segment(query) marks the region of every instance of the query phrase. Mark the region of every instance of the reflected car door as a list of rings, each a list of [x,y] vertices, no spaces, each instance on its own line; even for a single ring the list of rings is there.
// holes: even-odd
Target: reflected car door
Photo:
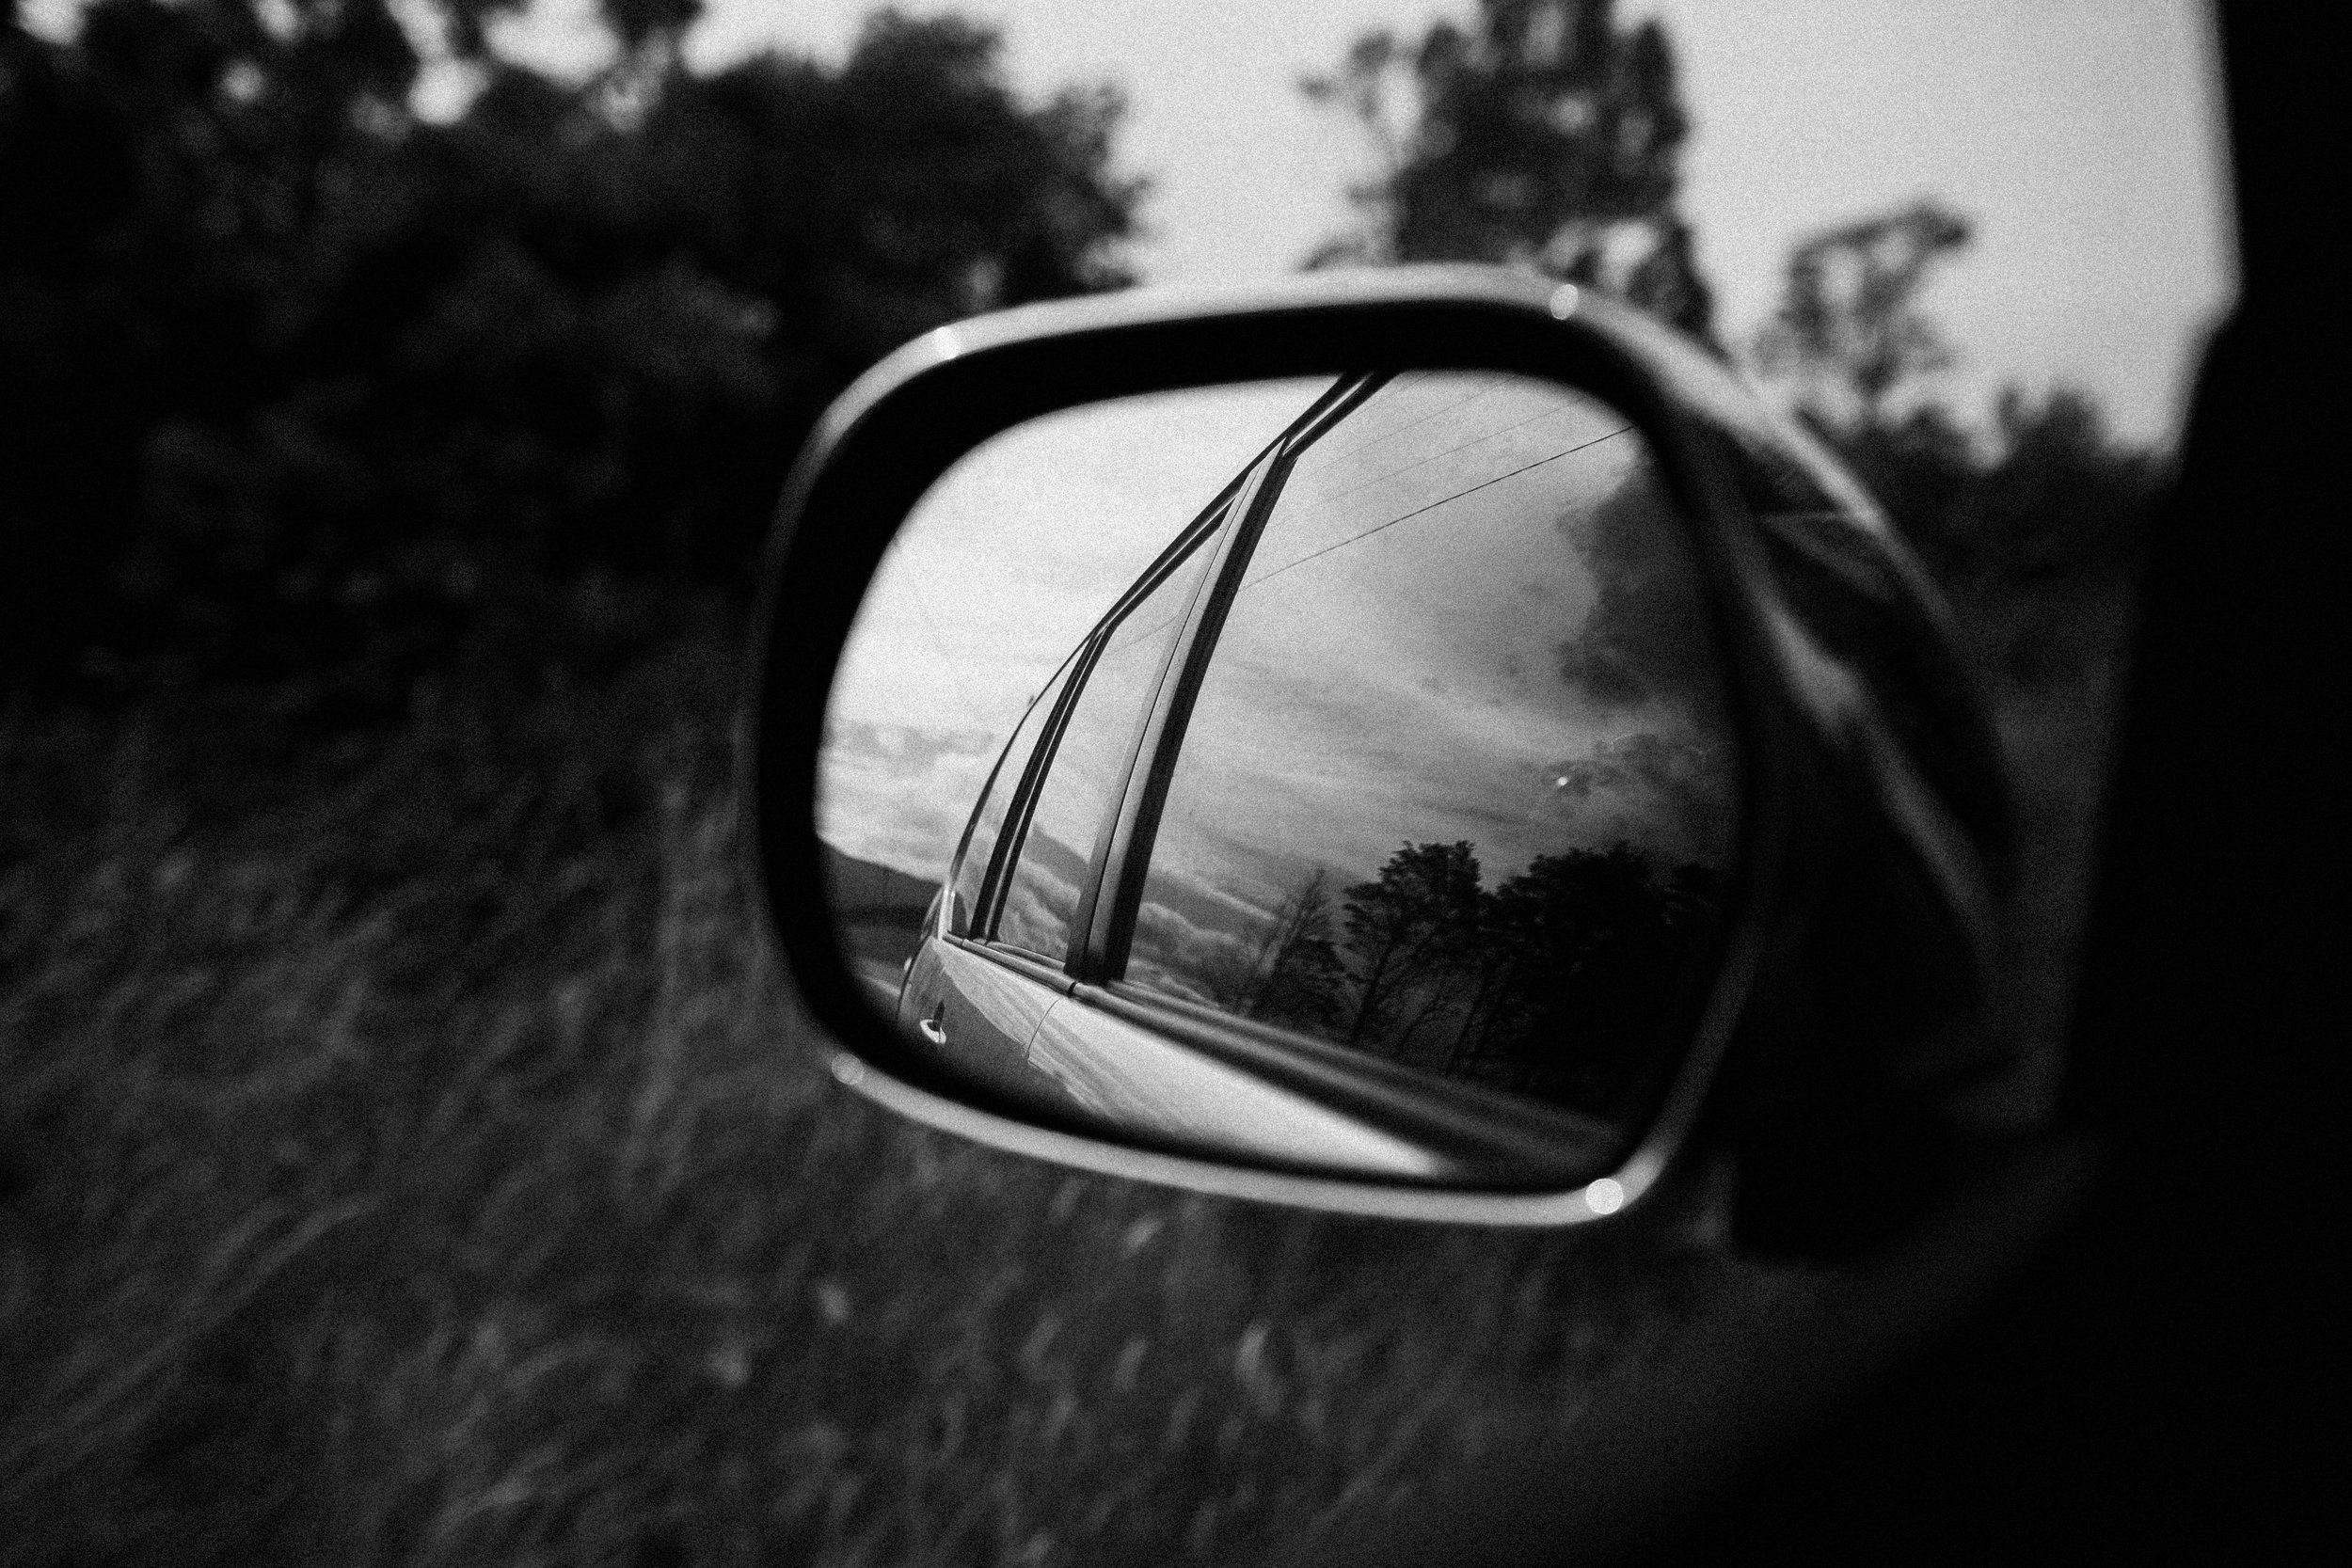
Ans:
[[[1028,1039],[1057,992],[1044,976],[994,962],[975,944],[975,913],[985,910],[1008,820],[1012,819],[1044,757],[1040,742],[1051,734],[1086,649],[1082,644],[1045,686],[1010,736],[976,806],[899,994],[897,1020],[953,1070],[1019,1100],[1029,1087],[1022,1061]]]

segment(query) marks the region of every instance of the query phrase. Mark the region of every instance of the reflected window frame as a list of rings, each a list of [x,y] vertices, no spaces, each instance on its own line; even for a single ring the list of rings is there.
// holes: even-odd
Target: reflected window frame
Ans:
[[[1022,786],[998,838],[973,927],[990,946],[1033,961],[1065,967],[1089,924],[1104,868],[1108,839],[1099,825],[1059,954],[1043,953],[1001,937],[999,926],[1023,861],[1037,811],[1073,719],[1090,689],[1097,665],[1125,621],[1206,550],[1212,558],[1185,598],[1179,630],[1122,733],[1121,747],[1126,760],[1103,800],[1103,819],[1116,818],[1120,801],[1131,791],[1133,775],[1159,691],[1181,655],[1203,589],[1220,568],[1216,553],[1228,529],[1232,508],[1222,496],[1183,530],[1088,634],[1073,657],[1077,664],[1023,776]]]
[[[1177,651],[1172,678],[1166,681],[1152,720],[1150,766],[1132,780],[1117,815],[1117,885],[1109,901],[1097,903],[1076,977],[1099,984],[1122,984],[1160,816],[1190,722],[1191,712],[1258,542],[1301,456],[1396,376],[1394,371],[1344,375],[1283,435],[1233,503],[1237,525],[1228,530]]]
[[[1068,693],[1073,671],[1084,649],[1083,643],[1059,663],[1015,723],[971,809],[944,879],[943,893],[952,901],[944,913],[943,934],[963,937],[977,932],[981,911],[987,908],[998,847],[1002,844],[1036,760]],[[998,797],[998,785],[1007,765],[1024,743],[1023,731],[1042,704],[1047,711],[1037,734],[1026,738],[1014,777],[1009,782],[1004,813],[990,832],[980,880],[968,900],[961,893],[965,868],[989,807]],[[930,920],[926,928],[933,928],[937,920]]]
[[[1028,758],[993,845],[965,933],[948,938],[992,957],[1025,966],[1045,965],[1072,978],[1097,974],[1104,908],[1101,895],[1105,871],[1122,850],[1140,763],[1162,751],[1156,733],[1174,680],[1190,666],[1204,607],[1224,578],[1240,523],[1258,511],[1257,494],[1298,432],[1315,423],[1359,377],[1343,374],[1319,395],[1206,504],[1082,639],[1062,667],[1076,666]],[[1118,788],[1111,793],[1089,861],[1063,956],[1052,958],[996,941],[995,927],[1038,801],[1070,716],[1082,694],[1096,657],[1125,616],[1191,558],[1196,549],[1207,549],[1210,557],[1187,605],[1184,618],[1148,701],[1141,705],[1128,737],[1128,766]],[[983,790],[967,823],[965,842],[989,797]]]

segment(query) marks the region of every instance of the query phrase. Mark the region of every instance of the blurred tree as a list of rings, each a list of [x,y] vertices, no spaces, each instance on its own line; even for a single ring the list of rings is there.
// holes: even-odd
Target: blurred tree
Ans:
[[[1958,512],[1946,552],[1978,552],[1984,562],[1962,561],[1963,568],[1980,572],[1990,565],[2030,579],[2063,573],[2081,563],[2115,561],[2136,547],[2138,529],[2165,477],[2165,466],[2154,454],[2120,446],[2110,438],[2097,405],[2087,393],[2065,386],[2055,388],[2037,404],[2013,386],[2004,389],[1996,404],[1994,427],[2000,451]]]
[[[1975,433],[1925,383],[1954,356],[1920,298],[1935,268],[1963,253],[1973,238],[1968,220],[1932,200],[1838,226],[1799,244],[1788,258],[1782,305],[1755,342],[1755,359],[1764,375],[1790,384],[1797,416],[1849,461],[1969,616],[1979,653],[2000,676],[2034,683],[2079,670],[2087,638],[2105,633],[2081,614],[2084,600],[2037,588],[2068,577],[2090,581],[2113,575],[2136,544],[2139,525],[2163,481],[2163,465],[2153,454],[2115,445],[2087,394],[2060,387],[2036,404],[2014,387],[2003,390],[1990,432]]]
[[[673,44],[703,11],[703,0],[598,0],[598,9],[620,45],[625,57],[642,52],[649,42],[660,41]]]
[[[1796,378],[1802,402],[1816,420],[1836,429],[1884,431],[1892,423],[1892,399],[1922,374],[1947,367],[1953,356],[1917,300],[1933,266],[1968,246],[1972,230],[1965,219],[1931,200],[1921,200],[1900,210],[1834,229],[1799,244],[1788,258],[1783,304],[1756,344],[1758,360],[1767,373]]]
[[[1689,130],[1665,29],[1654,19],[1622,29],[1613,19],[1613,0],[1480,0],[1480,17],[1470,30],[1438,22],[1412,46],[1385,29],[1361,36],[1337,71],[1301,83],[1311,100],[1340,107],[1361,126],[1382,158],[1381,173],[1351,194],[1364,216],[1359,230],[1325,245],[1308,264],[1470,260],[1526,266],[1620,294],[1711,343],[1711,294],[1696,270],[1690,228],[1676,209],[1679,152]]]
[[[1123,284],[1114,251],[1140,190],[1109,171],[1119,100],[1098,88],[1028,107],[1004,85],[994,35],[964,22],[874,17],[842,69],[769,55],[706,77],[686,71],[675,45],[695,0],[607,0],[603,13],[624,49],[602,77],[575,86],[541,78],[487,52],[484,29],[508,0],[450,0],[427,12],[379,0],[98,0],[67,43],[0,25],[0,340],[13,372],[0,398],[0,519],[16,562],[0,604],[9,677],[294,681],[373,711],[395,709],[417,673],[502,637],[510,664],[576,670],[624,656],[665,611],[702,592],[743,601],[749,562],[801,433],[837,388],[898,341],[976,309]],[[453,123],[426,123],[410,107],[423,48],[469,59],[482,89]]]

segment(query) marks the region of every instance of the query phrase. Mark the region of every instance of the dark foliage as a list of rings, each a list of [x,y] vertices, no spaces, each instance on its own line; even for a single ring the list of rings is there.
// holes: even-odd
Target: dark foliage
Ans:
[[[1311,99],[1343,106],[1377,144],[1386,165],[1380,176],[1353,194],[1366,217],[1362,230],[1327,245],[1311,264],[1365,261],[1482,261],[1527,265],[1622,294],[1703,340],[1710,333],[1711,296],[1695,268],[1690,227],[1676,210],[1680,150],[1689,129],[1666,33],[1655,19],[1620,29],[1610,0],[1481,0],[1479,19],[1469,30],[1439,21],[1413,46],[1385,29],[1363,35],[1337,71],[1302,84]]]
[[[69,44],[0,25],[0,519],[13,561],[0,611],[8,677],[47,686],[151,688],[158,681],[297,683],[305,705],[397,713],[421,672],[447,668],[464,645],[516,669],[598,673],[669,631],[706,588],[737,610],[788,458],[816,412],[866,364],[912,335],[979,308],[1121,284],[1109,246],[1127,230],[1137,188],[1107,173],[1118,100],[1103,89],[1025,107],[1003,84],[993,35],[964,22],[876,17],[841,70],[769,55],[703,77],[678,64],[675,36],[695,8],[672,0],[609,7],[621,57],[589,83],[560,85],[484,52],[480,0],[446,10],[448,46],[471,64],[481,90],[453,123],[425,123],[408,106],[421,61],[387,1],[100,0]]]
[[[1690,1027],[1714,976],[1725,889],[1724,874],[1696,863],[1664,869],[1622,843],[1605,850],[1577,850],[1539,859],[1494,891],[1486,912],[1488,943],[1502,960],[1494,999],[1479,1029],[1459,1047],[1473,1073],[1527,1092],[1603,1112],[1619,1113]]]
[[[1838,227],[1799,244],[1788,257],[1784,304],[1758,341],[1758,356],[1767,371],[1798,375],[1807,403],[1830,424],[1879,427],[1887,423],[1889,399],[1920,373],[1947,367],[1953,356],[1931,319],[1918,308],[1917,294],[1934,265],[1968,245],[1973,232],[1966,219],[1932,201],[1923,199],[1900,210]]]

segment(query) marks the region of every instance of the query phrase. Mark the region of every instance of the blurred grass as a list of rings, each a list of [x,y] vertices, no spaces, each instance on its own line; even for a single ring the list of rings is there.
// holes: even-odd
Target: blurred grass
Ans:
[[[686,640],[622,679],[516,702],[443,692],[395,735],[294,747],[254,704],[199,698],[114,716],[16,713],[0,735],[0,1563],[1075,1563],[1239,1560],[1442,1490],[1448,1476],[1568,1420],[1599,1381],[1671,1353],[1678,1328],[1804,1281],[1724,1262],[1675,1226],[1614,1240],[1469,1232],[1286,1212],[1070,1174],[929,1133],[834,1089],[819,1071],[739,876],[726,743],[733,652],[716,636]],[[2129,593],[2112,573],[1971,613],[1976,657],[2005,675],[2001,718],[2023,802],[2028,875],[2010,916],[2016,1026],[2058,1037]]]
[[[1295,1214],[1069,1174],[902,1125],[823,1079],[738,879],[724,742],[729,650],[707,640],[614,682],[516,706],[447,696],[397,734],[337,750],[285,748],[246,710],[193,701],[116,717],[17,714],[1,741],[0,934],[0,1563],[1063,1563],[1235,1560],[1365,1512],[1406,1507],[1449,1472],[1568,1418],[1598,1378],[1661,1350],[1675,1324],[1763,1284],[1668,1239],[1597,1244]]]

